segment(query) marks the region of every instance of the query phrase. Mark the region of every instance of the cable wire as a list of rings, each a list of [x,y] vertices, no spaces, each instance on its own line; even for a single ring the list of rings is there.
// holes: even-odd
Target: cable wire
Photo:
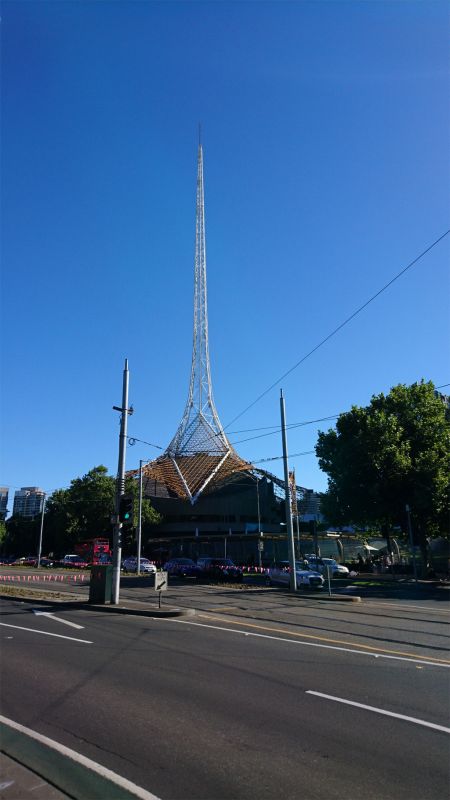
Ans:
[[[450,233],[450,228],[423,251],[404,268],[354,312],[321,341],[295,364],[275,381],[241,412],[236,416],[225,426],[225,430],[258,402],[284,379],[296,369],[308,358],[313,354],[336,334],[346,325],[396,281],[429,252]]]

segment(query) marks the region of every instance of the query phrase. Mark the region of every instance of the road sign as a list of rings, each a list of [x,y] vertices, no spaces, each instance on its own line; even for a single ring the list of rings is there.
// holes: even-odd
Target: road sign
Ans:
[[[159,571],[161,572],[156,572],[155,577],[155,591],[161,592],[162,591],[167,591],[168,587],[168,571]]]

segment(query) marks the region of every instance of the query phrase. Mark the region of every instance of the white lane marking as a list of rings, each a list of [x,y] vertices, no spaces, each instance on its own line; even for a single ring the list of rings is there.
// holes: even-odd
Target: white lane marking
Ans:
[[[98,763],[55,741],[6,717],[0,715],[0,722],[20,732],[58,752],[99,775],[107,779],[136,796],[142,800],[160,800],[157,796],[121,776]]]
[[[321,648],[326,649],[377,658],[405,661],[409,663],[422,664],[435,667],[450,668],[450,663],[440,663],[428,661],[424,658],[420,659],[411,657],[412,658],[380,653],[374,653],[343,647],[295,640],[282,637],[243,631],[235,629],[188,621],[175,618],[161,618],[157,617],[151,619],[167,622],[171,622],[180,624],[191,625],[227,632],[236,633],[242,635],[268,639],[285,642],[295,645]]]
[[[32,609],[34,614],[40,616],[44,616],[55,620],[56,621],[78,629],[82,629],[85,627],[78,624],[72,622],[68,620],[63,619],[56,616],[50,612],[45,612],[33,609]]]
[[[450,734],[450,728],[416,718],[388,711],[380,708],[367,705],[311,690],[306,690],[306,693],[337,702],[353,706],[384,715],[411,722],[423,726],[427,727]]]
[[[93,644],[93,641],[84,640],[80,639],[40,630],[32,629],[25,627],[0,622],[0,626],[2,626],[35,633],[69,640],[81,643]]]

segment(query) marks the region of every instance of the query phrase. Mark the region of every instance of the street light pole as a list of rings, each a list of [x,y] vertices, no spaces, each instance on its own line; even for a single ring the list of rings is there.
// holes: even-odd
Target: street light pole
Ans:
[[[40,568],[42,548],[43,532],[44,519],[44,515],[46,499],[46,494],[44,493],[43,497],[43,501],[41,514],[40,527],[40,531],[38,549],[38,557],[37,568]]]
[[[139,471],[139,494],[138,517],[137,547],[137,574],[140,575],[141,549],[142,527],[142,470],[143,460],[140,460]]]
[[[290,567],[290,591],[295,592],[297,588],[295,564],[295,554],[293,534],[291,505],[289,479],[288,462],[288,456],[286,430],[285,411],[285,406],[283,393],[281,389],[280,398],[281,424],[283,452],[285,487],[285,498],[286,520],[288,540],[288,544]]]
[[[257,504],[258,528],[258,565],[260,570],[262,567],[262,539],[261,524],[260,509],[259,486],[259,480],[257,476],[256,476]]]

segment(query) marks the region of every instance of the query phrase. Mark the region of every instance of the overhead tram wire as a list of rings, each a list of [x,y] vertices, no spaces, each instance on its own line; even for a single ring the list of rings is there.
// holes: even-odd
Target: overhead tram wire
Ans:
[[[232,442],[233,446],[239,444],[256,439],[263,438],[280,432],[281,428],[278,424],[278,426],[267,426],[259,428],[244,429],[240,431],[229,432],[229,435],[231,435],[262,430],[269,430],[269,433],[260,434],[256,436]],[[340,412],[340,413],[319,418],[312,420],[293,423],[286,425],[286,429],[292,430],[301,427],[320,422],[329,421],[336,419],[343,414],[348,413],[349,412]],[[439,386],[435,386],[436,390],[450,386],[450,382]]]
[[[292,423],[285,427],[292,428],[308,425],[337,418],[341,415],[337,414],[313,420],[296,423]],[[145,441],[136,437],[128,437],[128,443],[131,447],[137,442],[162,450],[165,449],[161,446],[157,445]],[[280,432],[280,426],[266,426],[261,428],[255,428],[232,432],[233,433],[241,433],[262,430],[269,428],[274,429],[274,433]],[[258,460],[250,459],[251,463],[261,463],[267,461],[283,459],[283,456],[271,457]],[[54,489],[43,489],[44,493],[50,497],[56,491],[68,489],[70,487],[59,487]],[[312,454],[316,452],[313,450],[292,454],[288,457],[293,458],[299,456]],[[9,489],[20,489],[23,487],[16,485],[8,484],[5,480],[1,483]],[[436,390],[448,387],[450,383],[446,383],[435,387]],[[252,441],[253,439],[262,438],[261,435],[240,441]]]
[[[269,457],[257,460],[251,460],[251,464],[255,464],[283,459],[284,457],[282,454],[281,456]],[[297,457],[306,455],[315,454],[315,450],[309,450],[311,451],[306,451],[295,453],[289,455],[289,459]]]
[[[450,229],[448,229],[415,258],[386,284],[356,310],[338,326],[295,364],[275,381],[241,412],[237,415],[225,426],[225,430],[255,405],[267,394],[296,369],[360,313],[404,274],[429,252],[450,233]]]
[[[275,425],[271,426],[264,426],[256,428],[244,429],[237,431],[231,431],[228,435],[233,435],[241,433],[261,431],[270,431],[267,433],[259,434],[255,436],[240,440],[231,443],[233,446],[239,444],[265,437],[279,433],[281,429],[280,425]],[[340,412],[340,413],[322,417],[311,420],[292,423],[286,425],[286,429],[292,430],[297,428],[321,422],[330,421],[337,418],[343,414],[349,412]],[[129,446],[134,446],[137,442],[142,443],[160,450],[165,450],[162,446],[150,443],[137,437],[128,437],[128,442]],[[436,390],[450,386],[450,382],[435,387]]]

